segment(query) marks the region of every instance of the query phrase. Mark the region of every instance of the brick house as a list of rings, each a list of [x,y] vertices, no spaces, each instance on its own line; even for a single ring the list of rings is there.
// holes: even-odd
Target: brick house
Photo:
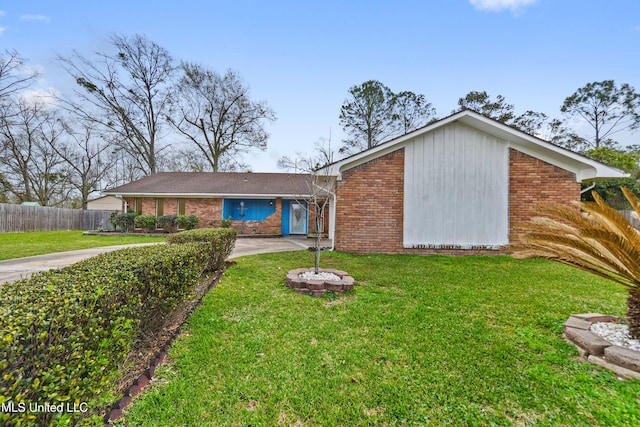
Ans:
[[[627,177],[623,172],[502,124],[470,110],[465,110],[318,170],[316,176],[331,183],[327,194],[330,202],[322,223],[336,250],[355,253],[470,254],[500,253],[517,232],[514,226],[531,220],[536,205],[542,202],[569,203],[580,200],[581,184],[592,180]],[[140,214],[194,214],[199,217],[201,226],[215,226],[224,218],[232,217],[234,228],[245,234],[305,235],[315,228],[305,200],[313,187],[311,175],[263,173],[158,173],[105,192],[123,198],[123,209],[130,208]]]
[[[415,131],[329,165],[320,170],[320,174],[336,177],[335,195],[331,208],[329,233],[336,250],[355,253],[470,254],[500,253],[516,232],[514,225],[531,220],[536,205],[542,202],[569,203],[580,200],[581,183],[601,179],[626,177],[623,172],[517,130],[466,109]]]
[[[118,187],[107,190],[103,194],[121,197],[123,211],[130,209],[140,215],[152,215],[156,216],[193,214],[199,218],[199,227],[219,226],[222,219],[231,218],[233,227],[243,234],[282,235],[306,235],[315,230],[315,220],[313,207],[309,208],[308,198],[312,191],[312,181],[310,175],[281,173],[218,173],[160,172]]]

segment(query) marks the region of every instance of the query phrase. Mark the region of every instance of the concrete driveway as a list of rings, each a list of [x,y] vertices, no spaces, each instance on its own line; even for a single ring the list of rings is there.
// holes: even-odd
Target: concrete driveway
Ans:
[[[135,244],[133,245],[111,246],[43,255],[0,261],[0,284],[17,280],[28,277],[33,273],[67,266],[102,253],[129,247],[142,246],[149,244]],[[235,248],[230,258],[235,258],[243,256],[264,253],[307,249],[315,243],[315,239],[299,238],[239,238],[236,242]],[[325,241],[322,246],[327,246]]]

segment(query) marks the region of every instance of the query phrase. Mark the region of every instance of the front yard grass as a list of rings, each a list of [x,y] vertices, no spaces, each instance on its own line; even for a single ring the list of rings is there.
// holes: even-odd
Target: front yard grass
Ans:
[[[0,260],[18,258],[37,255],[98,247],[139,243],[163,242],[167,235],[151,236],[119,235],[115,236],[84,235],[82,230],[69,231],[24,232],[6,233],[0,233]]]
[[[626,290],[597,277],[543,260],[518,261],[508,257],[467,257],[325,254],[321,266],[346,270],[357,280],[354,292],[338,298],[312,298],[294,293],[283,284],[287,270],[312,265],[312,254],[301,251],[239,258],[238,264],[228,269],[219,285],[209,293],[170,352],[173,362],[159,369],[159,379],[127,413],[126,425],[370,426],[375,425],[475,426],[479,425],[640,426],[640,381],[622,381],[610,372],[580,361],[576,349],[562,340],[562,325],[571,314],[590,312],[624,315]]]

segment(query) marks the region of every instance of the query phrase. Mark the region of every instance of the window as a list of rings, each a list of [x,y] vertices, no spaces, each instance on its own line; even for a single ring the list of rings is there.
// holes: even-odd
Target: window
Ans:
[[[159,217],[164,215],[164,199],[160,198],[159,197],[156,201],[156,216]]]
[[[178,215],[185,215],[185,205],[186,200],[184,199],[178,199]]]
[[[143,199],[138,197],[137,196],[134,200],[135,213],[138,215],[142,215],[142,203]]]

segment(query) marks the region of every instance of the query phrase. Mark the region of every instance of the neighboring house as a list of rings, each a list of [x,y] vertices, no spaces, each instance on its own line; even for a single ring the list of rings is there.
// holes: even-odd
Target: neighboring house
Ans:
[[[627,177],[623,172],[510,127],[469,110],[465,110],[387,142],[324,167],[315,175],[334,181],[329,208],[324,218],[325,227],[337,250],[356,253],[467,254],[501,253],[518,231],[515,227],[531,220],[536,206],[543,202],[568,203],[580,200],[581,183],[601,179]],[[201,226],[217,225],[223,218],[232,217],[234,226],[242,233],[281,234],[306,234],[312,229],[304,200],[312,188],[310,175],[250,173],[159,173],[105,192],[124,198],[127,207],[141,214],[194,214],[199,217]]]
[[[121,197],[124,202],[123,210],[131,209],[138,214],[159,216],[193,214],[199,218],[199,227],[219,226],[222,219],[231,218],[233,226],[242,234],[287,235],[306,235],[309,230],[308,204],[306,200],[311,190],[310,175],[281,173],[218,173],[160,172],[121,186],[104,191],[104,194]]]
[[[610,178],[619,178],[628,176],[620,171],[507,126],[467,109],[405,135],[329,165],[317,172],[336,177],[337,181],[329,234],[337,250],[358,253],[466,254],[499,253],[517,233],[515,226],[529,221],[534,215],[533,209],[541,202],[569,203],[580,200],[581,182]]]
[[[122,200],[114,196],[110,195],[108,196],[104,196],[94,199],[87,201],[87,210],[105,210],[120,211],[122,208]]]

